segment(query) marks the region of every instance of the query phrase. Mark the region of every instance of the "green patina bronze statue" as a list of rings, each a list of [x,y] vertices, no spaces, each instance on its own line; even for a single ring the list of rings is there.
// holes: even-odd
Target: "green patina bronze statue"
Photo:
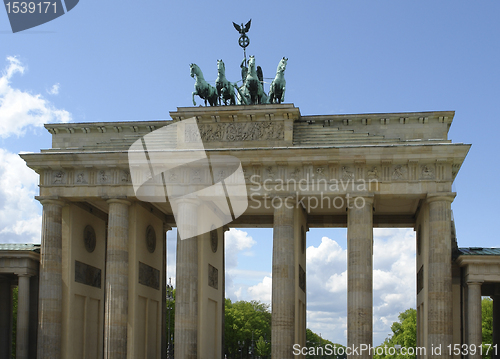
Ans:
[[[249,105],[273,103],[280,103],[284,102],[286,83],[284,76],[288,59],[284,57],[280,60],[275,77],[271,83],[268,96],[264,90],[264,80],[262,68],[255,65],[255,56],[250,56],[247,62],[246,53],[246,48],[249,44],[249,40],[246,34],[250,30],[251,20],[244,25],[239,25],[233,22],[233,25],[240,35],[239,44],[244,50],[244,58],[240,65],[242,81],[242,85],[240,86],[227,80],[225,73],[225,63],[221,60],[217,60],[218,77],[215,82],[215,87],[208,83],[204,78],[201,69],[195,64],[190,64],[191,77],[195,78],[195,90],[192,94],[193,105],[197,106],[194,97],[196,95],[205,100],[205,106],[210,103],[210,106],[225,105],[233,105],[238,104]]]
[[[236,105],[235,96],[235,85],[226,79],[225,72],[225,65],[221,58],[221,60],[217,60],[218,76],[216,80],[216,87],[219,101],[219,105],[221,105],[223,100],[225,105],[228,105],[228,100],[230,105]]]
[[[267,103],[267,96],[264,91],[263,84],[263,76],[258,77],[254,56],[250,56],[248,62],[248,70],[246,78],[244,84],[244,96],[247,100],[247,104],[263,104]]]
[[[278,64],[276,75],[270,86],[269,97],[269,103],[278,103],[284,102],[286,83],[284,76],[284,71],[285,73],[288,58],[283,57],[280,61],[279,66]]]
[[[192,63],[190,66],[190,71],[191,77],[195,78],[195,90],[192,94],[193,105],[196,106],[196,103],[194,97],[196,95],[205,100],[205,106],[207,106],[207,100],[210,106],[216,106],[218,98],[217,89],[213,86],[206,82],[204,78],[201,70],[196,64]]]

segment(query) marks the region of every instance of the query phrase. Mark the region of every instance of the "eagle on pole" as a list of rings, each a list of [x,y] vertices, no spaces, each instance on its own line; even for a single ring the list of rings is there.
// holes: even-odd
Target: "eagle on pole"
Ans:
[[[244,26],[243,23],[240,25],[237,24],[233,22],[233,25],[238,32],[242,35],[244,35],[249,31],[251,24],[251,18]]]

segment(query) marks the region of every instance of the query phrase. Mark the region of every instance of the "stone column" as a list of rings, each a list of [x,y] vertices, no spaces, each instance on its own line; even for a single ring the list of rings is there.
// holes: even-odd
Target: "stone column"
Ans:
[[[428,351],[429,359],[443,359],[450,358],[448,351],[443,349],[452,344],[453,325],[452,306],[452,265],[451,260],[452,256],[451,237],[451,205],[456,193],[439,193],[437,194],[428,194],[427,201],[429,208],[429,233],[428,240],[429,244],[428,273],[428,346]],[[436,347],[441,345],[442,351],[441,355],[436,355],[431,352],[432,346]]]
[[[127,359],[127,336],[128,314],[128,246],[129,210],[130,202],[122,199],[108,199],[109,209],[107,248],[106,269],[106,291],[104,341],[104,357],[107,359]]]
[[[11,359],[11,340],[12,334],[11,330],[12,302],[12,294],[11,285],[9,280],[2,280],[0,283],[0,312],[1,310],[0,319],[0,359]]]
[[[63,202],[52,200],[40,200],[43,206],[40,272],[39,306],[38,352],[37,359],[61,359],[62,313],[62,212]]]
[[[295,314],[295,272],[294,249],[294,233],[293,229],[294,219],[294,209],[292,205],[286,206],[282,197],[282,205],[274,208],[273,233],[272,279],[272,326],[271,330],[272,342],[272,358],[277,358],[284,359],[293,358],[293,354]]]
[[[473,343],[478,349],[482,342],[482,319],[481,296],[481,282],[467,282],[468,290],[468,342],[469,346]],[[469,354],[469,359],[480,359],[481,355],[479,350],[477,350],[475,355]]]
[[[493,359],[497,359],[500,358],[500,294],[497,294],[492,297],[493,301],[493,341],[492,345],[497,345],[497,351],[496,356],[494,352],[493,353]]]
[[[176,271],[176,292],[175,315],[175,358],[184,359],[197,359],[198,314],[198,248],[197,225],[197,202],[193,200],[185,199],[178,204],[178,212],[179,222],[187,233],[182,235],[187,239],[181,240],[179,234],[177,238]],[[186,226],[189,222],[193,226]]]
[[[16,340],[16,359],[28,359],[29,349],[29,321],[30,305],[29,301],[30,295],[30,276],[26,274],[20,274],[18,280],[18,298]]]
[[[348,326],[348,346],[360,349],[361,345],[373,345],[373,195],[355,196],[351,198],[347,197],[348,203],[347,237],[348,257],[348,316],[347,320]],[[373,358],[366,350],[361,355],[351,355],[350,358]]]

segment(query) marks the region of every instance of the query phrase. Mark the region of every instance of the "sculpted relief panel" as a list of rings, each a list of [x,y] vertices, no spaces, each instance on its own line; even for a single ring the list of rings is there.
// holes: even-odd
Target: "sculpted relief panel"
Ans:
[[[310,162],[297,162],[291,163],[279,162],[275,164],[255,163],[246,164],[243,168],[243,175],[248,184],[255,183],[270,183],[292,181],[315,181],[351,183],[361,181],[374,181],[386,183],[412,181],[442,181],[451,176],[451,164],[420,163],[414,162],[407,164],[382,163],[371,163],[355,166],[349,163],[331,163],[320,165],[316,165]],[[125,169],[88,169],[84,168],[71,171],[60,170],[48,171],[44,173],[44,182],[41,186],[106,186],[127,185],[131,183],[130,172]],[[211,184],[213,180],[218,181],[227,177],[232,168],[221,163],[213,167],[213,172],[193,167],[172,170],[163,180],[167,183],[187,183],[200,185]],[[233,138],[228,129],[229,123],[221,137],[212,137],[226,139]],[[154,177],[153,182],[162,185],[163,181],[162,177]],[[149,170],[142,173],[145,179],[152,179]],[[239,133],[235,138],[249,138],[247,133]],[[269,132],[266,136],[278,136],[277,132]],[[209,132],[203,132],[202,136],[209,136]],[[217,126],[221,124],[210,124],[206,126]],[[265,136],[261,132],[259,136]]]
[[[185,129],[185,142],[194,142],[199,141],[200,137],[203,142],[224,142],[247,141],[276,140],[284,140],[284,125],[283,121],[266,121],[264,122],[232,123],[220,123],[198,124],[199,136],[196,126],[192,125],[187,125]]]

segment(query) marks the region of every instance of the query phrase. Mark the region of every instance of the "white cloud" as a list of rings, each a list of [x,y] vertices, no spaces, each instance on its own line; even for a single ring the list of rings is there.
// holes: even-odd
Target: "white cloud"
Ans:
[[[390,327],[397,318],[399,313],[411,307],[415,307],[415,237],[412,229],[374,229],[373,283],[374,293],[373,305],[374,321],[374,344],[380,344],[391,332]],[[308,327],[314,331],[335,342],[346,344],[347,302],[347,250],[342,248],[337,242],[324,236],[318,247],[311,246],[307,248],[307,275]]]
[[[38,176],[35,172],[27,167],[24,162],[17,154],[11,153],[4,149],[0,149],[0,243],[40,243],[41,235],[41,207],[34,198],[37,192]]]
[[[272,280],[271,276],[265,276],[261,282],[254,286],[249,287],[247,291],[251,295],[253,299],[269,304],[271,304],[272,288]]]
[[[254,280],[256,275],[262,278],[262,273],[258,274],[254,273],[248,273],[251,271],[245,271],[246,273],[237,270],[238,264],[238,254],[250,256],[252,252],[251,249],[256,243],[256,241],[244,231],[232,227],[228,232],[225,233],[225,260],[226,278],[225,276],[226,297],[230,298],[233,300],[241,300],[245,299],[245,295],[248,287],[240,284],[236,285],[234,280],[237,276],[239,280],[251,278]]]
[[[5,138],[14,135],[20,136],[24,134],[28,128],[32,126],[39,127],[46,123],[55,122],[69,122],[71,119],[71,115],[68,111],[55,108],[52,104],[43,98],[41,94],[33,94],[19,90],[11,86],[11,80],[15,74],[24,74],[26,68],[16,57],[7,57],[8,64],[5,68],[0,79],[0,137]],[[58,90],[58,83],[51,90]]]
[[[247,232],[233,228],[231,228],[225,235],[226,271],[237,267],[238,263],[237,257],[238,253],[243,251],[243,253],[248,252],[256,243],[251,236],[249,236]]]
[[[48,90],[47,91],[48,94],[53,95],[58,95],[59,93],[60,85],[61,84],[57,83],[55,84]]]

